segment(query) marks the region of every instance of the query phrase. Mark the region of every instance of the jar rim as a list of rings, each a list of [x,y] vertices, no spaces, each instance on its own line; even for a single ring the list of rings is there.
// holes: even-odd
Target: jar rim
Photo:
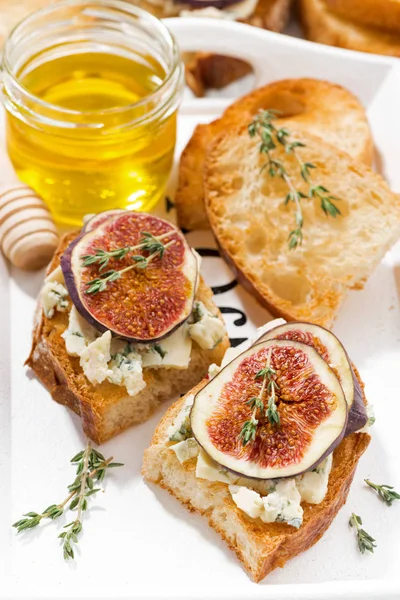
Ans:
[[[165,24],[159,19],[150,13],[136,6],[125,0],[62,0],[54,4],[49,5],[31,13],[24,18],[11,30],[6,39],[3,51],[3,66],[7,74],[21,93],[41,106],[61,115],[77,116],[88,115],[98,116],[119,114],[134,110],[150,102],[156,102],[158,96],[162,95],[170,83],[177,71],[181,66],[180,52],[175,38]],[[18,77],[13,73],[9,58],[10,46],[14,38],[21,30],[38,17],[45,16],[61,9],[75,6],[77,7],[98,9],[105,8],[115,9],[131,16],[139,18],[157,29],[157,33],[161,34],[167,43],[171,53],[172,63],[164,79],[154,91],[137,101],[126,105],[104,109],[79,110],[69,109],[42,99],[33,93],[21,83]]]

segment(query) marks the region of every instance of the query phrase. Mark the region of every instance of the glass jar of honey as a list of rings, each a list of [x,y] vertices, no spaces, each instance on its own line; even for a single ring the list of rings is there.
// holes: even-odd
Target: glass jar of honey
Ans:
[[[48,205],[57,223],[80,225],[83,214],[117,208],[149,211],[163,194],[171,168],[176,138],[176,115],[183,89],[183,67],[177,45],[165,25],[153,16],[125,1],[117,0],[77,1],[71,0],[57,3],[30,15],[13,30],[4,46],[2,72],[2,89],[6,115],[6,136],[8,152],[20,179],[35,189]]]

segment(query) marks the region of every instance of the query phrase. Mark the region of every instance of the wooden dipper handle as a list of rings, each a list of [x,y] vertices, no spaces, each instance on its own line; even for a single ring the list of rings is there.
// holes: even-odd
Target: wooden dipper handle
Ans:
[[[29,187],[19,182],[15,182],[0,189],[0,246],[5,256],[10,260],[13,265],[26,270],[37,270],[48,264],[54,253],[58,244],[58,236],[56,227],[48,209],[39,196]]]
[[[0,143],[0,248],[14,266],[27,270],[36,270],[48,265],[58,245],[58,233],[50,212],[41,198],[35,193],[33,189],[19,181],[5,147],[4,142],[1,138]]]

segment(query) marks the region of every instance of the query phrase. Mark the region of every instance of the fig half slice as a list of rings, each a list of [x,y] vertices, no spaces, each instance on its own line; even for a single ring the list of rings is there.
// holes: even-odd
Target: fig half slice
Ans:
[[[346,433],[348,435],[364,427],[368,419],[365,405],[363,399],[363,395],[359,381],[355,374],[348,356],[343,346],[339,340],[333,333],[322,327],[314,324],[302,322],[284,324],[270,330],[264,335],[260,337],[258,341],[273,339],[298,341],[314,348],[318,353],[329,365],[333,369],[341,384],[349,407],[349,415]]]
[[[79,313],[100,332],[110,330],[114,335],[131,342],[153,343],[169,335],[191,315],[197,280],[197,261],[181,232],[169,222],[153,215],[124,211],[77,238],[67,249],[61,259],[61,265],[69,294]],[[109,255],[105,265],[96,261],[88,265],[84,257],[103,256],[117,249],[131,249],[121,256]],[[154,252],[154,248],[146,249],[141,245],[145,237],[150,235],[163,243],[165,249],[160,253]],[[95,285],[93,290],[93,283],[108,277],[106,284]],[[111,273],[117,273],[116,278],[110,277]]]
[[[270,340],[255,345],[232,361],[196,395],[190,416],[192,431],[197,441],[212,458],[227,469],[249,478],[268,479],[292,477],[310,470],[332,452],[343,438],[347,422],[348,407],[342,388],[334,372],[313,348],[299,342],[282,340]],[[272,392],[272,385],[263,385],[264,379],[259,375],[267,366],[273,370],[276,409],[279,416],[279,424],[266,414]],[[254,415],[254,404],[252,400],[260,396],[264,406],[256,412],[257,425],[254,437],[245,445],[242,434],[247,424]]]

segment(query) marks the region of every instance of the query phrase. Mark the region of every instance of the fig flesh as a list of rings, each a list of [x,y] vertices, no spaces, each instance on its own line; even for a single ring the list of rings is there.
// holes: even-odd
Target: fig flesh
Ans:
[[[255,345],[229,363],[204,387],[196,394],[190,416],[192,432],[197,441],[210,456],[222,466],[245,477],[260,479],[269,479],[293,477],[312,469],[334,450],[343,438],[347,422],[348,407],[342,388],[334,372],[313,348],[299,342],[282,340],[268,340]],[[274,372],[276,407],[279,417],[279,424],[268,417],[266,409],[272,389],[269,385],[264,385],[259,375],[268,363]],[[244,445],[242,435],[245,424],[254,417],[253,400],[255,396],[261,398],[263,405],[256,414],[257,423],[254,438]]]
[[[103,211],[103,212],[96,214],[88,220],[82,229],[82,233],[94,230],[95,228],[104,223],[112,218],[126,213],[125,209],[115,209],[113,210]]]
[[[85,233],[72,242],[60,259],[66,285],[72,301],[80,314],[100,332],[110,330],[113,335],[130,342],[153,343],[169,335],[186,321],[192,310],[197,281],[197,261],[181,232],[170,223],[154,215],[124,211],[123,213],[107,219],[92,230]],[[85,266],[83,257],[94,256],[99,252],[108,252],[132,248],[123,256],[110,256],[104,268],[98,261]],[[152,249],[146,250],[141,245],[145,235],[153,236],[164,245],[164,252],[156,254]],[[118,274],[115,279],[108,280],[105,286],[97,286],[95,292],[90,292],[93,283],[113,272]]]
[[[314,324],[302,322],[293,322],[284,324],[270,330],[264,335],[260,337],[258,341],[270,339],[293,340],[309,345],[315,349],[318,353],[329,365],[333,369],[341,384],[349,407],[349,415],[346,433],[348,435],[364,427],[368,419],[365,405],[363,399],[363,395],[359,381],[355,374],[348,356],[343,346],[339,340],[333,333],[322,327]]]

